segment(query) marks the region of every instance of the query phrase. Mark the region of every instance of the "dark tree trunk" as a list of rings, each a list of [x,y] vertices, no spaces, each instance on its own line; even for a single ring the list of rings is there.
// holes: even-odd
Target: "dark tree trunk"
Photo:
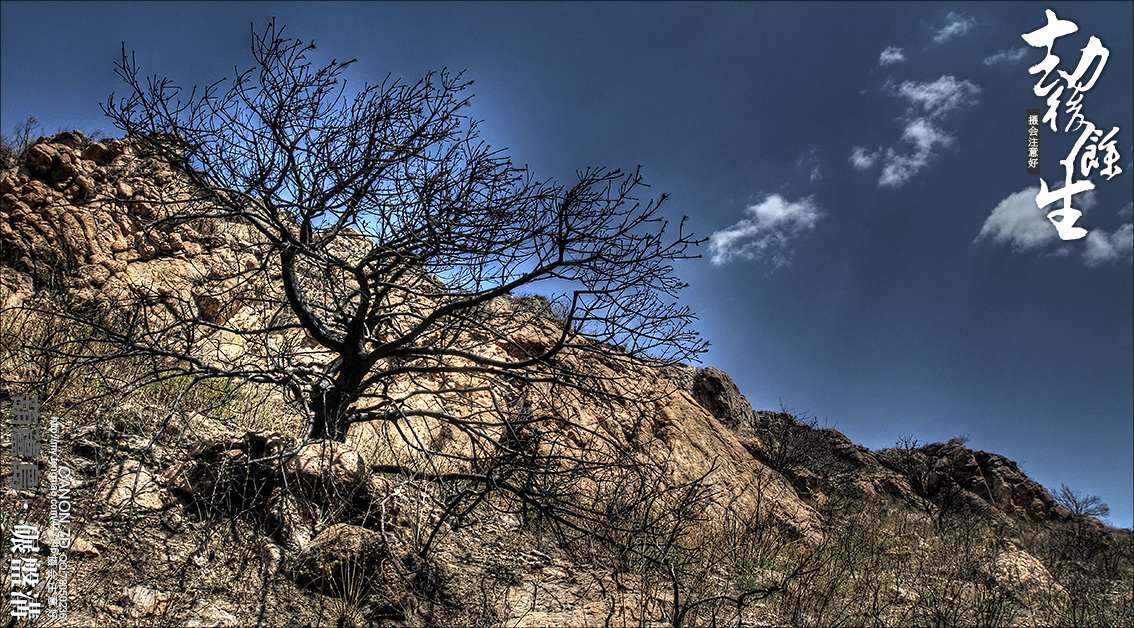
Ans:
[[[357,400],[361,383],[367,371],[360,360],[347,360],[341,357],[331,363],[324,372],[326,378],[313,386],[309,397],[312,413],[311,425],[308,434],[309,440],[331,440],[343,443],[352,423],[353,405]]]

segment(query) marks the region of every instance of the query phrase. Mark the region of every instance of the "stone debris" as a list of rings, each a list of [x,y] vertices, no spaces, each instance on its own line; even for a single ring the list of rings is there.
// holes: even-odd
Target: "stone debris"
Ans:
[[[100,494],[112,514],[124,513],[128,515],[137,511],[160,510],[163,506],[160,488],[151,470],[136,460],[127,460],[112,467],[106,474]]]

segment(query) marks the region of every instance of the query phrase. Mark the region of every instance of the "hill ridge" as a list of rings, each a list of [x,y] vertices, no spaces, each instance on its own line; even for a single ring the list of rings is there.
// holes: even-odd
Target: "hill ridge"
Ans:
[[[1130,540],[1095,519],[1074,515],[1003,455],[970,449],[957,441],[925,444],[909,441],[874,452],[841,434],[785,412],[755,411],[728,375],[715,367],[587,362],[603,379],[628,382],[652,401],[643,413],[618,409],[610,426],[580,397],[577,424],[603,433],[670,469],[674,483],[705,481],[712,490],[703,505],[705,521],[744,523],[747,535],[757,528],[783,556],[767,558],[769,567],[791,555],[801,561],[795,571],[761,567],[722,579],[719,571],[735,557],[717,555],[697,586],[731,587],[722,600],[762,599],[787,592],[805,580],[810,557],[864,531],[850,525],[861,521],[919,531],[904,552],[928,552],[946,539],[958,520],[987,532],[985,565],[968,565],[956,574],[959,600],[1004,590],[1003,608],[1029,607],[1043,597],[1048,619],[1059,617],[1076,599],[1075,568],[1036,538],[1090,539],[1123,570],[1129,567]],[[92,140],[75,131],[39,139],[28,148],[18,166],[0,174],[0,308],[10,313],[30,308],[54,293],[71,312],[111,309],[129,291],[143,285],[155,295],[152,316],[176,316],[180,310],[162,311],[162,297],[173,297],[203,319],[236,326],[262,315],[254,306],[221,305],[210,283],[233,268],[261,266],[265,253],[251,228],[234,223],[169,224],[145,231],[141,226],[186,192],[186,182],[164,164],[140,155],[129,139]],[[205,489],[216,492],[219,480],[209,475],[224,455],[234,460],[289,436],[279,430],[243,430],[224,420],[189,412],[177,432],[181,445],[148,450],[130,444],[147,435],[117,428],[86,426],[70,437],[77,466],[87,470],[90,490],[102,485],[108,472],[156,483],[157,508],[189,509]],[[624,625],[667,621],[666,604],[678,605],[681,587],[676,570],[669,591],[640,574],[630,585],[574,562],[566,548],[531,547],[530,551],[554,553],[537,569],[515,566],[521,582],[502,585],[513,601],[496,603],[487,615],[514,625],[588,625],[616,607]],[[266,541],[272,564],[309,560],[317,539],[339,552],[344,544],[360,552],[382,538],[360,530],[355,537],[342,520],[310,536],[288,537],[295,550]],[[538,297],[498,297],[487,312],[529,312],[531,324],[508,340],[516,346],[539,345],[555,332],[554,314]],[[153,595],[125,587],[120,602],[88,610],[92,619],[133,613],[141,623],[162,610]],[[1130,577],[1086,593],[1102,617],[1130,617],[1131,608],[1112,601],[1131,587]],[[360,427],[333,459],[374,460],[380,434]],[[464,554],[460,542],[446,541],[437,552],[448,557],[451,580],[485,576],[459,561],[492,559]],[[895,579],[886,608],[926,612],[927,602]],[[207,348],[208,359],[225,361],[249,348],[239,336],[220,334]],[[248,620],[233,608],[213,612],[197,604],[177,617],[222,623]],[[273,497],[267,517],[318,528],[312,513],[282,515],[284,502]],[[489,522],[485,539],[523,538],[520,523]],[[297,585],[336,597],[328,576],[292,579]],[[556,606],[540,596],[542,586],[576,601]],[[368,488],[368,500],[394,500],[394,488]],[[110,506],[116,492],[95,492],[90,499]],[[589,598],[594,587],[609,588],[623,593]],[[737,603],[738,616],[764,608]],[[262,299],[272,298],[271,286],[256,285]],[[811,608],[818,623],[837,618]],[[328,554],[307,569],[319,571]],[[704,601],[714,599],[711,588],[702,591]],[[94,540],[106,524],[91,527]],[[866,509],[849,516],[846,508]]]

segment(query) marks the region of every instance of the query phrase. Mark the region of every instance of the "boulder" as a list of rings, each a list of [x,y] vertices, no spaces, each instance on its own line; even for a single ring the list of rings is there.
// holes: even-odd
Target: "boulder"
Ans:
[[[1008,591],[1022,603],[1027,604],[1035,599],[1048,598],[1053,594],[1058,598],[1065,599],[1067,594],[1064,588],[1057,583],[1043,563],[1026,551],[1009,551],[998,556],[991,567],[992,576],[996,583]]]
[[[378,532],[357,526],[336,523],[322,532],[296,558],[291,570],[292,578],[302,586],[336,597],[359,596],[375,591],[390,591],[411,578],[412,555]]]
[[[707,367],[698,370],[693,377],[691,394],[696,401],[724,425],[740,432],[754,424],[755,414],[751,405],[741,393],[736,385],[726,373],[714,367]]]
[[[163,505],[159,487],[152,472],[140,462],[133,460],[127,460],[109,469],[100,490],[100,496],[111,510],[118,513],[161,509]]]
[[[283,464],[281,485],[307,498],[323,501],[333,498],[351,500],[367,494],[370,486],[370,470],[361,455],[352,446],[334,441],[325,440],[311,442],[301,448]]]
[[[219,434],[196,441],[188,447],[190,459],[174,465],[167,473],[170,489],[196,501],[227,510],[261,506],[267,503],[276,483],[279,468],[278,459],[293,446],[294,440],[274,432],[262,431],[248,431],[242,436]]]
[[[172,597],[170,592],[153,589],[140,584],[125,588],[121,592],[119,600],[120,604],[129,609],[129,617],[136,618],[162,613],[168,609]]]
[[[235,627],[243,624],[232,613],[218,605],[204,600],[198,600],[190,611],[190,615],[185,624],[186,628],[208,628]]]

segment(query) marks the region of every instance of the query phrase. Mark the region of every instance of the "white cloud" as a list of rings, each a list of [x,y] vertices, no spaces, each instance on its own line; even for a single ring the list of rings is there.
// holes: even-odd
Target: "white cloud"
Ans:
[[[913,144],[918,152],[929,153],[936,144],[946,146],[952,142],[953,138],[924,118],[918,118],[908,122],[903,132],[903,139]]]
[[[812,149],[799,157],[796,161],[796,166],[804,170],[809,170],[809,181],[813,183],[824,179],[821,168],[821,152],[817,149]]]
[[[880,160],[883,167],[878,183],[880,187],[899,187],[926,168],[935,157],[937,148],[949,146],[956,139],[941,126],[951,113],[976,104],[976,98],[981,92],[980,87],[969,81],[960,79],[950,75],[944,75],[932,82],[907,81],[889,90],[891,94],[906,101],[910,107],[902,121],[904,125],[901,139],[905,148],[888,148],[872,152],[862,147],[855,147],[850,157],[851,165],[858,170],[867,170]]]
[[[973,105],[981,91],[980,87],[968,80],[958,79],[951,75],[944,75],[935,81],[922,83],[911,81],[904,82],[895,90],[896,95],[907,100],[911,106],[928,114],[930,118],[939,119],[960,108]]]
[[[1042,209],[1036,206],[1035,197],[1040,188],[1029,188],[1006,197],[995,207],[973,242],[990,237],[995,243],[1008,244],[1017,252],[1038,252],[1053,246],[1058,247],[1047,252],[1053,255],[1063,256],[1073,253],[1077,248],[1074,243],[1062,244],[1054,227],[1045,215],[1058,204],[1056,202]],[[1090,229],[1083,240],[1082,261],[1088,266],[1094,267],[1123,260],[1134,260],[1134,224],[1127,223],[1111,233],[1101,229]],[[1076,207],[1086,209],[1095,205],[1095,197],[1083,194],[1076,199]],[[1124,216],[1125,208],[1118,215]]]
[[[1130,202],[1119,211],[1118,214],[1120,218],[1128,220],[1134,218],[1134,202]]]
[[[1015,63],[1023,59],[1027,53],[1027,49],[1022,46],[1017,48],[1005,49],[998,52],[985,58],[983,63],[988,66],[992,66],[998,64],[1010,64]]]
[[[1059,241],[1056,230],[1046,216],[1047,208],[1042,209],[1036,206],[1035,199],[1039,187],[1026,189],[1008,196],[994,208],[974,241],[990,238],[995,242],[1011,245],[1014,250],[1022,252],[1041,248]]]
[[[902,48],[897,46],[890,46],[883,50],[879,58],[878,64],[881,66],[885,66],[903,62],[907,60]]]
[[[882,172],[878,183],[880,187],[899,187],[926,167],[935,156],[934,148],[938,146],[948,146],[955,139],[925,118],[917,118],[907,122],[901,138],[913,146],[911,151],[899,152],[891,148],[886,150]]]
[[[924,153],[899,153],[891,149],[887,149],[886,159],[878,181],[878,187],[899,188],[919,173],[929,164],[931,155]]]
[[[1089,190],[1075,195],[1073,199],[1073,205],[1075,209],[1079,209],[1085,213],[1098,205],[1098,199],[1097,190]],[[1053,189],[1057,190],[1064,186],[1060,185]]]
[[[877,160],[882,151],[881,149],[874,151],[869,151],[865,148],[857,145],[853,150],[849,159],[853,167],[858,170],[865,170],[871,168]]]
[[[1099,266],[1105,264],[1118,262],[1125,259],[1134,261],[1134,224],[1125,224],[1112,233],[1096,229],[1089,231],[1085,239],[1086,247],[1083,253],[1084,262],[1089,266]]]
[[[811,196],[792,202],[788,201],[778,194],[771,194],[756,204],[748,206],[745,210],[746,217],[730,227],[713,233],[709,239],[710,262],[719,266],[734,258],[753,260],[765,260],[777,266],[789,264],[793,252],[790,247],[796,239],[813,229],[822,214]]]
[[[953,138],[923,117],[908,122],[901,138],[914,146],[912,152],[901,153],[888,148],[878,186],[883,187],[899,187],[926,167],[935,155],[933,151],[935,146],[946,146],[953,142]]]
[[[971,18],[964,14],[959,14],[955,12],[951,12],[946,16],[947,24],[936,32],[933,37],[933,43],[941,44],[951,39],[965,35],[969,31],[976,25],[975,19]]]
[[[887,153],[887,159],[878,182],[879,187],[899,187],[923,169],[929,163],[928,155],[915,153],[911,154],[898,154],[890,148]]]

